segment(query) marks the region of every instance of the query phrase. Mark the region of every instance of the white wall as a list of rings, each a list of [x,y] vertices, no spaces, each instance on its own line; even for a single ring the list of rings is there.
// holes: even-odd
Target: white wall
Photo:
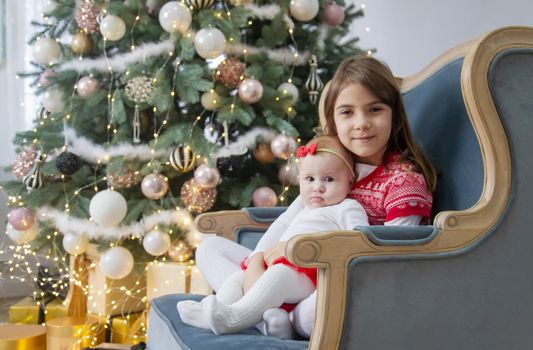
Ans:
[[[364,48],[374,48],[378,50],[376,57],[381,59],[388,63],[395,75],[400,76],[407,76],[417,72],[449,48],[489,31],[503,26],[514,25],[533,26],[533,0],[448,0],[444,1],[428,0],[356,0],[356,5],[365,4],[365,17],[354,22],[352,32],[361,38],[360,45]],[[366,31],[367,26],[371,31]]]

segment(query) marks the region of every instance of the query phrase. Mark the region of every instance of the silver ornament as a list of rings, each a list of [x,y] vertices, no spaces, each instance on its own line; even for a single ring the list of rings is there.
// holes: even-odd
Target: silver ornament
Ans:
[[[305,87],[308,91],[309,95],[309,99],[312,104],[316,104],[318,102],[320,91],[323,89],[324,85],[319,76],[317,70],[317,64],[318,66],[317,57],[314,54],[309,61],[310,67],[310,73],[308,79],[306,80]]]
[[[22,181],[26,186],[29,193],[34,189],[39,188],[43,186],[43,180],[41,170],[41,166],[44,161],[45,157],[39,150],[34,165],[31,171],[24,176]]]

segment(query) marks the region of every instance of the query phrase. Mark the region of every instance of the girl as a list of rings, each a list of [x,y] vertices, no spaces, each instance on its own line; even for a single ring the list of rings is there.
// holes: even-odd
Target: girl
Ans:
[[[264,253],[258,253],[262,258],[261,271],[252,287],[244,295],[244,282],[245,272],[239,271],[235,272],[223,283],[216,296],[208,296],[202,302],[184,301],[178,303],[177,307],[183,321],[191,325],[204,328],[209,328],[216,334],[234,333],[256,324],[261,321],[266,310],[280,306],[284,303],[296,303],[306,298],[315,290],[317,270],[298,267],[290,263],[282,256],[275,256]],[[304,207],[292,220],[290,224],[278,235],[280,241],[287,241],[296,234],[324,231],[349,230],[358,225],[368,225],[367,213],[357,201],[347,198],[355,179],[353,155],[343,147],[337,138],[332,136],[323,136],[313,139],[308,145],[298,148],[297,156],[301,159],[299,169],[299,183],[301,200]],[[241,264],[242,269],[246,270],[249,263],[246,258]]]
[[[432,193],[436,185],[436,176],[433,168],[416,144],[409,127],[400,92],[393,75],[388,67],[376,59],[365,56],[354,56],[343,61],[330,82],[325,99],[325,132],[330,135],[336,135],[344,146],[355,155],[356,163],[355,167],[358,178],[348,196],[360,202],[367,213],[370,225],[417,225],[428,222],[432,203]],[[304,206],[299,196],[263,236],[253,252],[231,241],[218,237],[209,238],[199,246],[196,257],[198,266],[213,288],[217,290],[228,276],[239,268],[239,262],[249,255],[244,284],[245,291],[257,280],[260,263],[260,252],[272,259],[284,256],[286,243],[276,234],[289,224],[292,219]],[[292,325],[301,336],[308,338],[311,333],[315,315],[316,293],[301,301],[291,315]],[[263,315],[270,335],[287,334],[288,316],[280,311],[274,312],[270,310]]]

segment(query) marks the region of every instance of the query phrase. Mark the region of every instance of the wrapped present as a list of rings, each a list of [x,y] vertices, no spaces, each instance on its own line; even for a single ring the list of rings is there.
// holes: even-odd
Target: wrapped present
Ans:
[[[61,317],[67,316],[67,307],[58,299],[45,299],[37,301],[30,297],[26,297],[9,307],[9,323],[35,324],[39,324]]]
[[[46,350],[46,331],[45,327],[36,325],[24,325],[2,324],[0,327],[0,350],[17,350],[21,349],[42,350]]]
[[[88,347],[92,347],[104,341],[105,329],[104,325],[100,324],[96,319],[85,316],[80,317],[69,317],[59,318],[46,322],[47,342],[47,349],[52,350],[81,350]]]
[[[204,277],[193,262],[157,262],[149,265],[147,269],[147,297],[149,301],[157,297],[169,294],[184,293],[206,294],[211,294],[211,288]]]
[[[127,345],[123,345],[115,343],[101,343],[103,344],[99,344],[94,348],[100,350],[106,349],[111,350],[130,350],[131,348],[131,346]]]
[[[98,320],[100,324],[104,324],[106,329],[105,334],[105,341],[114,343],[115,344],[128,344],[133,345],[146,340],[146,333],[147,329],[146,320],[146,311],[138,312],[127,315],[99,316],[90,314],[89,316]]]

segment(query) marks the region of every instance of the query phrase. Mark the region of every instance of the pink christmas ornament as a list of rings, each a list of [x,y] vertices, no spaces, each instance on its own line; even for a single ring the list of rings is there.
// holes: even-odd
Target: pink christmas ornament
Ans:
[[[154,200],[162,198],[168,191],[169,186],[168,185],[168,181],[166,177],[160,174],[153,173],[145,176],[141,183],[141,190],[144,195],[148,198]]]
[[[45,86],[49,84],[49,82],[48,78],[55,76],[57,74],[51,69],[45,69],[40,75],[38,81],[38,82],[40,85],[41,86]]]
[[[196,183],[201,187],[205,189],[208,189],[216,187],[220,181],[220,173],[216,167],[214,167],[204,164],[197,168],[194,172],[194,178]]]
[[[84,30],[88,33],[94,33],[99,31],[99,24],[97,18],[100,12],[100,8],[88,1],[84,1],[75,11],[75,19],[79,27]]]
[[[255,207],[275,207],[277,203],[277,196],[275,192],[271,188],[264,186],[265,187],[260,187],[255,190],[252,196],[252,202]]]
[[[84,76],[77,82],[76,86],[76,90],[79,96],[85,99],[89,98],[100,89],[100,83],[96,78],[89,76]]]
[[[239,86],[238,91],[239,96],[242,101],[246,103],[250,104],[258,102],[261,98],[263,94],[263,87],[261,83],[257,80],[252,78],[247,78],[242,81]]]
[[[324,11],[323,18],[325,23],[330,26],[334,27],[339,25],[342,24],[345,18],[344,8],[336,3],[331,2],[326,4]]]
[[[32,211],[25,207],[20,207],[12,210],[8,213],[8,221],[13,227],[15,229],[19,231],[23,231],[27,230],[31,228],[35,222],[35,216]]]
[[[271,142],[271,149],[273,154],[278,158],[286,160],[294,153],[297,147],[296,141],[291,137],[284,134],[280,134],[274,138]]]

